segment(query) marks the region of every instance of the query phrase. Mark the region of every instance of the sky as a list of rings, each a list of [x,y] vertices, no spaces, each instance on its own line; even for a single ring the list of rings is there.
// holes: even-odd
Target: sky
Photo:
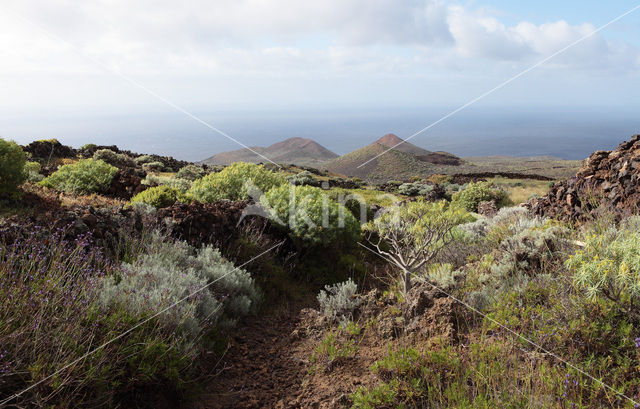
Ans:
[[[202,126],[175,108],[179,107],[216,126],[226,124],[230,135],[241,125],[251,124],[251,131],[241,131],[249,143],[266,145],[277,140],[259,140],[269,111],[289,119],[317,113],[342,112],[413,112],[418,119],[422,110],[426,120],[464,104],[518,74],[640,4],[629,1],[534,1],[480,0],[458,1],[428,0],[216,0],[152,1],[98,0],[87,2],[68,0],[3,0],[0,4],[0,136],[22,142],[52,135],[76,145],[97,135],[106,140],[105,125],[113,137],[127,135],[127,140],[149,140],[163,128],[163,118],[171,117],[175,136],[184,128],[217,141],[219,149],[234,149],[234,143]],[[473,104],[468,110],[499,116],[504,109],[526,111],[600,110],[603,122],[607,120],[606,112],[639,112],[640,94],[640,9]],[[389,121],[389,128],[404,128]]]

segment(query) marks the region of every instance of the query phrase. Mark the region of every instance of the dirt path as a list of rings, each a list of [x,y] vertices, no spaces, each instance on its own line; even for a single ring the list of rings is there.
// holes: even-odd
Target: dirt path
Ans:
[[[306,365],[302,360],[294,356],[298,342],[291,334],[297,324],[297,315],[286,315],[270,317],[253,317],[247,322],[237,328],[236,334],[230,342],[229,349],[219,365],[223,371],[213,382],[205,392],[196,408],[201,409],[244,408],[299,408],[297,401],[300,391],[300,385],[306,373]]]

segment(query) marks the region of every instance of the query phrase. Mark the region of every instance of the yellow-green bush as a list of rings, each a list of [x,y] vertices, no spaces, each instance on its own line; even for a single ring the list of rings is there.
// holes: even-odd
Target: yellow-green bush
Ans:
[[[26,160],[21,147],[14,142],[5,140],[0,137],[0,196],[15,196],[17,191],[17,187],[25,181],[26,177],[24,173],[24,168]]]
[[[511,203],[507,193],[501,189],[495,188],[488,182],[477,182],[475,183],[470,183],[465,189],[454,194],[452,198],[453,202],[463,207],[467,210],[472,212],[476,212],[478,208],[478,204],[484,201],[494,201],[499,209]]]
[[[177,201],[185,201],[185,196],[180,190],[166,185],[160,185],[162,186],[152,187],[147,189],[137,194],[131,199],[131,203],[144,203],[157,208],[167,207],[172,205]]]
[[[329,198],[322,189],[309,186],[299,186],[283,185],[269,190],[261,199],[261,203],[273,219],[280,223],[288,225],[291,237],[313,245],[328,245],[332,243],[351,243],[357,241],[360,236],[360,225],[353,215],[343,206]]]
[[[575,285],[584,290],[589,298],[604,297],[613,301],[624,310],[640,318],[640,255],[640,232],[622,229],[601,234],[591,234],[586,237],[584,248],[579,250],[567,260],[566,264],[573,273],[573,277]]]
[[[193,182],[191,189],[186,194],[193,199],[200,202],[213,202],[224,199],[233,200],[241,200],[249,198],[252,189],[257,189],[254,194],[259,195],[270,190],[271,188],[285,184],[287,181],[283,176],[266,169],[261,165],[239,162],[229,166],[220,172],[208,175]]]
[[[33,182],[39,182],[43,180],[44,176],[40,174],[41,168],[41,164],[37,162],[26,162],[24,168],[24,172],[26,177],[28,181]]]
[[[74,193],[94,193],[105,192],[109,187],[113,178],[118,171],[117,167],[108,164],[102,160],[86,159],[75,163],[61,166],[57,171],[42,181],[41,184],[54,189]]]

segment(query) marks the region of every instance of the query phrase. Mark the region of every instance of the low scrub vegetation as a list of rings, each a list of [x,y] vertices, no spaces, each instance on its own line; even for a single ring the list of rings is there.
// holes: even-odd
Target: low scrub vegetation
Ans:
[[[488,182],[477,182],[468,184],[465,189],[462,190],[453,194],[452,199],[453,203],[457,204],[462,207],[471,212],[477,212],[479,203],[487,201],[493,201],[499,209],[510,204],[510,200],[507,193],[503,190],[494,187]]]
[[[181,190],[165,185],[158,186],[149,188],[135,195],[131,200],[131,204],[139,203],[143,203],[151,206],[157,209],[158,208],[167,207],[172,205],[178,201],[186,201],[187,199],[184,195]]]
[[[133,167],[137,164],[132,158],[125,154],[117,153],[109,149],[99,149],[94,153],[93,158],[95,160],[101,160],[111,165],[121,168],[129,167]]]
[[[356,243],[360,236],[360,225],[353,215],[342,205],[328,198],[321,189],[309,186],[291,186],[286,184],[269,190],[261,199],[261,203],[272,219],[277,223],[287,227],[293,239],[307,245],[325,246]]]
[[[331,188],[318,186],[330,176],[293,167],[283,170],[240,162],[215,171],[154,156],[132,157],[100,149],[90,159],[59,158],[60,168],[29,161],[17,145],[0,139],[0,193],[7,203],[26,204],[24,220],[15,208],[10,218],[0,220],[0,405],[7,397],[15,407],[141,407],[150,396],[171,395],[174,403],[199,394],[206,382],[225,382],[225,376],[252,377],[247,368],[287,368],[277,376],[295,377],[296,397],[279,398],[284,406],[314,407],[320,400],[334,407],[371,408],[635,408],[640,394],[640,216],[620,220],[606,215],[578,225],[534,215],[524,207],[511,207],[506,189],[529,189],[528,185],[487,182],[470,183],[445,176],[360,187],[360,181],[330,179]],[[127,176],[117,168],[136,167],[127,190],[138,193],[129,200],[108,198]],[[293,306],[302,310],[299,323],[284,322]],[[148,174],[141,183],[140,168],[159,173],[166,165],[178,173]],[[495,202],[488,212],[476,215],[480,202]],[[259,340],[252,332],[272,324],[283,333],[269,327]],[[271,355],[281,362],[244,362]],[[231,372],[228,359],[239,344],[250,349],[236,351]],[[269,407],[270,399],[251,401],[248,394],[247,403]],[[59,193],[98,193],[81,197]],[[258,354],[251,350],[256,345],[266,345]],[[16,220],[28,223],[22,230]]]
[[[85,159],[72,164],[63,165],[55,172],[40,183],[44,186],[71,193],[95,193],[104,192],[108,189],[113,178],[119,169],[101,160]]]
[[[354,311],[359,305],[361,301],[355,297],[358,289],[356,284],[350,279],[348,281],[338,284],[325,286],[325,289],[320,291],[317,298],[321,310],[325,316],[331,320],[338,320],[342,322],[346,320],[352,320]]]
[[[275,187],[286,184],[286,179],[281,175],[266,169],[262,165],[258,165],[246,163],[236,163],[227,167],[220,172],[211,174],[203,177],[195,181],[187,194],[196,201],[205,202],[212,202],[225,199],[232,200],[242,200],[251,197],[257,197]]]
[[[313,186],[320,187],[320,181],[310,172],[305,170],[289,178],[289,181],[294,185],[307,186]]]
[[[26,180],[27,176],[24,171],[26,161],[25,156],[20,146],[13,142],[0,138],[0,196],[13,197],[17,195],[17,187]]]
[[[247,270],[237,268],[210,245],[198,249],[167,239],[157,232],[129,242],[137,244],[128,253],[132,261],[119,264],[106,258],[92,243],[89,236],[68,242],[64,230],[42,238],[40,231],[34,231],[26,240],[0,246],[0,392],[2,399],[34,383],[38,385],[22,395],[13,397],[11,404],[21,406],[24,402],[43,407],[116,407],[127,401],[135,391],[154,388],[175,394],[185,393],[199,373],[203,354],[220,331],[233,325],[239,317],[256,311],[262,297]],[[104,343],[103,347],[80,361],[81,356]],[[187,301],[177,302],[193,293]]]
[[[154,174],[148,174],[142,182],[142,184],[154,187],[159,186],[165,186],[176,189],[184,193],[190,189],[192,185],[191,180],[181,178],[176,175],[172,177],[170,176],[162,176]]]
[[[188,165],[180,169],[175,176],[176,178],[181,179],[192,181],[199,179],[203,177],[207,174],[207,171],[201,166],[192,165]]]

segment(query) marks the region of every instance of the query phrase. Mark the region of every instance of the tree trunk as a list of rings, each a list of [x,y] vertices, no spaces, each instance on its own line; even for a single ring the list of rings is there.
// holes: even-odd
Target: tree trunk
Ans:
[[[410,271],[406,270],[404,270],[404,290],[405,294],[408,293],[411,288],[411,275]]]

